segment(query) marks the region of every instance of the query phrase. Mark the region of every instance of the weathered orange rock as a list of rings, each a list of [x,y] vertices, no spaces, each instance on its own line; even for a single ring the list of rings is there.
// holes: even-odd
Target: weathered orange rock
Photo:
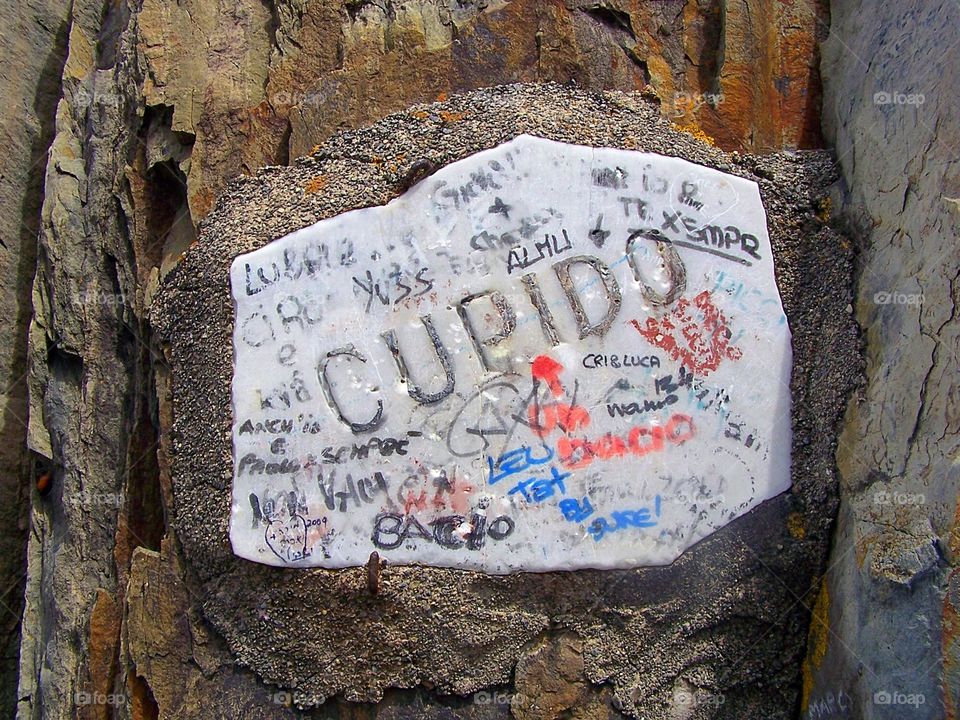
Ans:
[[[517,663],[515,674],[515,694],[511,701],[512,714],[519,720],[548,720],[568,714],[588,696],[588,682],[585,676],[582,643],[579,637],[571,633],[562,634],[540,638]]]
[[[454,10],[422,1],[392,6],[312,0],[296,11],[281,4],[274,38],[266,29],[269,21],[259,3],[227,8],[191,0],[172,12],[149,0],[139,15],[141,52],[150,70],[144,90],[146,104],[173,107],[172,129],[184,139],[193,136],[189,165],[184,165],[189,209],[195,222],[206,214],[228,178],[305,154],[338,130],[356,128],[414,104],[481,87],[514,82],[574,82],[590,89],[653,90],[660,100],[663,113],[685,127],[700,129],[724,149],[765,150],[819,145],[819,84],[817,41],[824,31],[827,13],[822,0],[739,2],[642,3],[638,0],[600,3],[522,0]]]
[[[253,720],[292,720],[299,715],[290,709],[289,695],[285,693],[274,694],[272,690],[238,668],[217,637],[209,632],[196,609],[191,606],[191,593],[186,584],[172,537],[162,542],[160,553],[139,548],[133,554],[126,594],[124,646],[131,665],[126,685],[133,720],[151,720],[155,718],[175,718],[182,720],[247,717]]]
[[[117,672],[121,621],[121,614],[115,599],[110,593],[100,588],[90,614],[89,635],[89,658],[87,668],[89,684],[81,689],[77,696],[84,702],[77,702],[77,710],[81,720],[106,720],[113,715],[114,706],[106,700],[113,695],[113,682]]]

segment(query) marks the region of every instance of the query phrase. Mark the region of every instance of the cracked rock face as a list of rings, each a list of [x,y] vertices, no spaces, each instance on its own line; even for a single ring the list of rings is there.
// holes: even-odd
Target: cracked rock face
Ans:
[[[0,525],[0,585],[3,595],[3,620],[0,624],[0,646],[3,658],[0,667],[0,715],[11,716],[16,706],[20,636],[19,619],[24,609],[24,555],[27,542],[30,489],[44,473],[44,468],[32,467],[25,445],[28,414],[27,371],[27,336],[31,310],[31,286],[37,257],[36,238],[38,230],[46,153],[54,133],[53,120],[65,52],[68,3],[52,0],[31,3],[26,7],[10,5],[0,9],[4,38],[0,45],[0,89],[5,100],[0,109],[0,207],[4,208],[0,216],[0,306],[5,320],[0,326]]]
[[[479,87],[518,82],[572,82],[589,89],[651,90],[661,102],[661,112],[679,125],[701,130],[727,149],[765,150],[819,146],[818,110],[820,94],[817,41],[827,34],[827,11],[819,0],[782,3],[766,0],[757,9],[741,3],[690,2],[616,3],[549,0],[438,2],[282,0],[271,6],[249,2],[221,5],[197,0],[172,4],[158,0],[146,0],[134,14],[136,59],[146,71],[141,91],[145,106],[172,109],[172,130],[193,145],[192,161],[184,166],[190,211],[195,220],[205,215],[229,178],[306,154],[337,130],[357,127],[409,106]]]
[[[955,718],[960,710],[960,670],[958,666],[957,579],[960,418],[958,411],[960,256],[958,249],[960,179],[953,161],[960,138],[951,97],[958,86],[957,51],[937,40],[935,28],[960,21],[956,5],[927,0],[899,8],[863,0],[834,7],[831,36],[823,45],[825,86],[824,129],[836,148],[843,180],[834,193],[834,206],[860,247],[855,315],[865,334],[866,380],[847,412],[838,450],[842,502],[834,548],[824,582],[822,631],[812,634],[803,707],[807,717],[815,717],[841,702],[860,718]]]
[[[342,665],[322,684],[309,652],[293,666],[271,656],[262,677],[239,666],[256,660],[246,629],[230,631],[228,646],[201,611],[232,559],[190,551],[195,561],[184,562],[176,526],[169,463],[174,435],[169,373],[146,318],[161,279],[197,238],[197,227],[231,179],[309,152],[339,130],[357,127],[413,105],[483,86],[520,81],[568,81],[590,90],[642,90],[661,105],[638,116],[646,124],[660,115],[733,151],[818,145],[818,40],[826,35],[827,8],[816,0],[777,3],[657,2],[632,4],[564,2],[330,2],[323,0],[200,2],[78,0],[72,3],[20,2],[5,41],[11,137],[2,160],[4,217],[24,223],[20,248],[4,235],[12,340],[4,366],[7,409],[29,424],[27,431],[7,413],[11,449],[26,435],[33,461],[51,470],[49,493],[32,495],[19,691],[6,693],[21,717],[107,717],[113,705],[77,705],[78,693],[123,697],[131,717],[276,717],[285,710],[264,691],[263,677],[297,687],[310,702],[351,680]],[[509,678],[513,661],[559,634],[542,628],[567,611],[582,614],[583,673],[592,683],[570,710],[587,718],[643,705],[657,661],[654,651],[600,642],[622,624],[647,647],[668,653],[694,638],[687,668],[669,667],[683,693],[715,682],[703,667],[740,649],[743,637],[784,616],[789,637],[736,677],[751,678],[774,667],[774,682],[793,691],[795,663],[805,619],[754,590],[765,569],[734,541],[715,539],[730,554],[755,564],[715,570],[691,561],[677,595],[709,583],[703,603],[725,607],[746,592],[750,611],[727,645],[703,635],[715,612],[703,610],[702,626],[673,627],[673,606],[630,575],[609,593],[612,610],[595,608],[585,599],[606,583],[595,575],[567,602],[567,579],[552,578],[541,587],[479,584],[481,595],[498,598],[507,638],[477,667],[433,636],[431,655],[417,660],[410,623],[388,634],[387,657],[413,657],[403,672],[391,667],[364,674],[351,697],[385,696],[374,711],[383,717],[506,717],[513,701],[442,698],[426,684],[408,692],[387,687],[413,684],[431,659],[459,656],[437,689],[478,687],[494,678]],[[462,106],[423,107],[408,124],[427,123],[429,133],[343,139],[329,169],[304,178],[303,193],[325,201],[307,212],[291,207],[290,226],[351,205],[383,202],[408,166],[397,157],[410,148],[445,147],[436,157],[446,161],[510,135],[504,123],[475,143],[451,125]],[[802,468],[809,483],[764,512],[801,545],[786,577],[803,594],[826,541],[820,515],[808,524],[807,502],[830,514],[831,473],[826,452],[814,448]],[[771,203],[806,220],[785,227],[780,243],[836,245],[836,238],[805,214],[811,196],[830,181],[822,159],[803,158],[743,161],[736,167],[796,189],[796,199],[765,191]],[[792,256],[784,249],[780,271],[798,319],[814,332],[844,318],[829,304],[808,308],[797,300],[810,271],[846,289],[847,249],[822,258],[805,249]],[[471,651],[485,647],[490,616],[464,615],[463,607],[425,595],[415,610],[459,626],[451,637]],[[10,524],[20,519],[26,477],[17,474],[23,453],[4,456]],[[527,109],[500,116],[503,123],[535,122],[544,134],[576,140],[556,118],[531,118]],[[289,604],[282,595],[265,595],[267,616],[283,618]],[[329,585],[347,605],[355,597],[353,575]],[[627,148],[638,128],[592,136]],[[215,473],[188,506],[227,487]],[[14,546],[5,573],[14,581],[23,571]],[[189,623],[161,623],[187,606],[194,612]],[[775,568],[774,545],[751,544]],[[364,184],[359,190],[329,180],[340,173]],[[387,576],[384,582],[418,587],[416,577]],[[29,356],[29,419],[21,383]],[[652,623],[673,628],[652,646]],[[368,647],[358,633],[344,639],[362,653]],[[814,335],[800,333],[795,342],[822,345]],[[669,583],[676,569],[661,571],[657,583]],[[510,685],[494,685],[479,692],[511,692]],[[822,405],[828,418],[842,393]],[[340,712],[331,700],[317,715]],[[609,103],[585,111],[613,113]],[[229,602],[253,602],[252,591]],[[230,703],[203,702],[230,694]]]
[[[813,610],[801,706],[805,717],[903,718],[903,707],[875,702],[875,692],[925,697],[910,717],[957,717],[960,682],[960,533],[957,529],[958,181],[955,170],[956,47],[943,29],[957,26],[957,6],[944,0],[903,3],[752,0],[748,2],[421,2],[77,0],[73,3],[31,0],[8,7],[4,22],[0,268],[5,280],[2,358],[4,554],[3,587],[17,586],[24,570],[20,550],[29,534],[19,679],[5,672],[1,713],[22,718],[293,717],[286,690],[276,696],[263,679],[289,686],[307,703],[343,688],[312,716],[523,718],[556,711],[575,717],[792,717],[809,607]],[[819,146],[821,41],[825,138],[835,146],[842,179],[831,195],[838,220],[858,244],[857,292],[848,299],[851,250],[807,211],[833,180],[821,158],[702,158],[760,178],[766,201],[779,208],[778,274],[797,349],[794,490],[731,526],[668,569],[628,573],[493,579],[388,569],[379,601],[365,596],[363,573],[308,573],[280,583],[268,569],[247,578],[223,545],[228,457],[187,468],[206,484],[178,484],[175,514],[169,462],[189,463],[175,418],[206,412],[189,443],[226,448],[216,407],[171,404],[172,377],[145,321],[159,283],[197,238],[196,227],[232,178],[309,153],[339,130],[356,128],[413,105],[489,85],[521,81],[574,82],[586,89],[642,90],[660,103],[659,114],[731,151]],[[551,90],[518,109],[496,94],[487,97],[498,119],[486,135],[450,121],[471,102],[436,106],[334,142],[328,155],[287,170],[303,197],[276,196],[285,218],[259,218],[243,250],[341,209],[391,198],[412,160],[397,157],[413,148],[445,162],[505,138],[522,126],[561,139],[657,149],[645,128],[657,114],[621,97],[601,103]],[[825,582],[817,584],[837,499],[831,456],[832,429],[857,366],[847,307],[863,330],[867,382],[849,409],[838,446],[842,501]],[[208,237],[186,267],[221,262],[240,249]],[[170,358],[219,393],[225,379],[183,352]],[[572,126],[566,105],[611,117],[596,127]],[[253,205],[279,170],[234,188]],[[49,468],[47,494],[32,493],[27,534],[25,487]],[[15,600],[9,605],[5,658],[16,656]],[[554,688],[543,706],[524,700],[533,686]],[[123,706],[77,703],[78,696],[123,698]],[[188,312],[225,319],[226,308],[199,304]],[[374,698],[377,707],[348,705],[344,696]],[[483,688],[463,699],[436,690]],[[180,275],[178,308],[192,296]],[[220,274],[193,296],[219,288]]]
[[[833,428],[856,374],[856,334],[847,307],[851,299],[850,246],[814,215],[816,199],[833,177],[830,161],[821,153],[734,158],[672,129],[643,98],[617,93],[592,95],[556,86],[514,86],[480,91],[391,116],[365,130],[340,135],[291,168],[271,168],[234,183],[209,216],[198,241],[161,284],[152,315],[170,365],[171,426],[169,452],[176,530],[184,550],[192,596],[239,662],[268,682],[290,691],[296,703],[312,707],[337,694],[349,700],[379,700],[389,688],[422,684],[444,693],[469,694],[504,685],[518,672],[517,692],[534,684],[549,656],[586,681],[543,680],[560,686],[551,696],[558,706],[613,707],[629,715],[670,718],[724,698],[724,712],[757,717],[789,717],[800,687],[798,664],[806,642],[806,612],[797,600],[808,595],[825,555],[836,498]],[[792,488],[713,534],[668,567],[606,572],[588,571],[501,576],[423,567],[386,567],[378,595],[368,594],[364,569],[291,571],[255,565],[232,555],[227,535],[232,471],[230,403],[233,311],[228,276],[232,259],[297,229],[352,208],[384,203],[401,192],[410,169],[422,158],[439,167],[522,133],[565,142],[672,154],[758,182],[767,214],[779,290],[794,334]],[[519,694],[509,704],[518,717],[540,717]],[[782,616],[790,619],[782,632],[764,631]],[[593,685],[610,688],[609,703],[596,693]]]

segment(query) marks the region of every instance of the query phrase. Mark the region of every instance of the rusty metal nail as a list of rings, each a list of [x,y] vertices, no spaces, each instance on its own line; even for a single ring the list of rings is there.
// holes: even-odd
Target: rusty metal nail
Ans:
[[[370,594],[374,595],[378,594],[380,587],[381,565],[380,557],[376,551],[372,551],[369,557],[367,565],[367,584]]]

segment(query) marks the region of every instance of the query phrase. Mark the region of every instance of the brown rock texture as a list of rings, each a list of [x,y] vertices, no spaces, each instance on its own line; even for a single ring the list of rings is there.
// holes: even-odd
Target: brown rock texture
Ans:
[[[832,195],[836,216],[862,240],[860,291],[853,310],[866,335],[868,363],[864,401],[851,407],[840,452],[845,491],[833,558],[823,584],[791,577],[795,594],[742,621],[759,635],[782,631],[783,610],[790,637],[803,636],[815,596],[805,713],[857,700],[848,717],[900,717],[873,702],[873,692],[903,687],[926,693],[928,717],[958,713],[955,473],[956,403],[956,178],[935,153],[951,156],[957,128],[944,99],[934,110],[935,81],[956,86],[951,67],[930,39],[956,19],[948,3],[922,2],[911,8],[862,1],[828,9],[825,0],[492,0],[434,1],[232,0],[30,0],[5,7],[0,84],[9,100],[0,112],[3,154],[0,177],[2,298],[0,500],[10,532],[3,533],[4,686],[0,714],[22,718],[291,717],[616,717],[611,678],[625,691],[618,707],[634,713],[661,658],[598,654],[597,626],[568,631],[548,628],[550,612],[539,609],[500,669],[503,681],[465,697],[440,694],[436,688],[386,689],[377,705],[334,698],[318,709],[294,713],[287,694],[239,664],[230,644],[209,624],[200,585],[217,581],[186,563],[176,523],[170,453],[175,442],[171,371],[148,319],[158,285],[197,240],[199,227],[233,178],[306,155],[330,138],[408,108],[490,85],[556,81],[589,90],[642,91],[668,120],[728,150],[759,152],[820,146],[820,42],[826,40],[827,136],[837,147],[846,187]],[[643,585],[626,580],[617,596],[620,627],[638,636],[647,631],[649,612],[668,622],[674,608],[654,605]],[[803,522],[807,508],[790,506],[768,516],[785,527],[783,543],[825,544],[825,526]],[[350,167],[371,166],[391,183],[409,161],[367,148],[363,156],[340,158]],[[873,92],[927,92],[926,116],[872,104]],[[439,139],[456,131],[460,110],[446,105],[415,110]],[[804,650],[798,646],[774,668],[754,659],[746,664],[744,682],[776,672],[794,678]],[[877,507],[873,494],[886,487],[925,496],[935,508]],[[733,633],[705,641],[705,661],[751,652]],[[517,581],[503,591],[562,601],[570,586],[558,579],[545,590]],[[872,305],[875,292],[923,293],[923,307]],[[709,679],[697,662],[667,692],[692,694]],[[707,622],[669,635],[676,654],[713,627]],[[305,194],[322,198],[337,178],[317,170],[303,183]],[[800,333],[798,341],[830,351],[848,341],[838,329],[834,338]],[[719,605],[754,591],[755,562]],[[797,277],[843,264],[842,256],[795,268]],[[805,500],[831,517],[834,497],[812,492]],[[50,493],[28,492],[37,474],[52,471]],[[825,464],[806,469],[809,489],[833,471]],[[796,715],[789,693],[776,699],[785,717]],[[860,657],[884,662],[861,678]],[[698,710],[734,718],[733,704]],[[825,320],[810,309],[799,317],[812,328]],[[765,560],[787,575],[774,544]],[[535,687],[549,688],[545,704],[529,701]],[[821,428],[806,439],[822,443],[830,428]]]
[[[199,616],[186,586],[172,538],[164,541],[159,552],[137,548],[132,557],[124,620],[124,654],[131,664],[126,686],[132,718],[222,718],[284,719],[296,717],[283,693],[277,694],[253,681],[249,674],[237,669],[225,648],[212,636]]]
[[[588,681],[583,658],[583,642],[576,634],[562,632],[538,638],[517,662],[515,669],[514,692],[511,702],[511,710],[516,720],[547,720],[564,716],[581,720],[596,720],[613,716],[608,703]]]
[[[823,2],[796,0],[789,3],[705,0],[666,0],[661,2],[558,0],[473,1],[461,3],[278,0],[272,9],[259,3],[217,4],[193,0],[177,4],[147,0],[136,14],[134,50],[145,74],[141,91],[144,104],[162,114],[167,154],[189,149],[189,160],[172,158],[187,180],[187,203],[194,222],[206,214],[228,178],[306,154],[338,129],[355,128],[403,108],[479,87],[518,82],[571,82],[588,89],[648,90],[660,100],[663,113],[681,125],[702,130],[724,148],[755,151],[819,146],[819,89],[817,41],[827,29],[827,12]]]

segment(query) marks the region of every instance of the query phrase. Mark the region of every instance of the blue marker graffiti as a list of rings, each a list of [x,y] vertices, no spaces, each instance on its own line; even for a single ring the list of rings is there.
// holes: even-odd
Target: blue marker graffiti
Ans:
[[[536,456],[530,448],[525,446],[503,453],[496,460],[491,456],[487,457],[489,474],[488,482],[492,485],[504,479],[547,464],[554,456],[554,449],[542,444],[543,454]],[[586,530],[597,542],[607,534],[628,528],[649,528],[658,525],[661,512],[661,497],[656,495],[653,509],[619,510],[611,512],[609,517],[595,518]],[[549,465],[549,477],[529,476],[523,479],[517,479],[507,494],[520,496],[528,503],[538,503],[553,497],[566,495],[565,482],[573,473],[559,471],[555,466]],[[565,520],[575,523],[582,523],[596,512],[589,498],[583,495],[582,499],[560,497],[558,507]],[[668,375],[665,382],[671,382]]]
[[[496,461],[489,455],[487,459],[489,471],[489,477],[488,481],[490,485],[510,476],[524,471],[534,466],[542,465],[553,459],[554,451],[543,444],[543,450],[547,453],[542,457],[535,457],[529,447],[525,446],[503,453]]]
[[[654,527],[658,524],[661,511],[661,498],[658,494],[655,499],[653,512],[648,508],[641,508],[637,510],[612,511],[611,516],[613,524],[604,517],[597,518],[588,526],[588,531],[596,542],[608,534],[617,531],[629,528],[647,528]]]
[[[566,491],[563,481],[571,476],[570,472],[560,473],[555,466],[550,466],[551,478],[541,478],[531,477],[525,480],[520,480],[507,494],[521,493],[527,502],[539,502],[553,496],[555,488],[563,495]]]
[[[582,501],[571,498],[565,498],[559,502],[559,508],[563,514],[565,519],[572,522],[581,522],[591,515],[595,511],[588,498],[584,496]]]

